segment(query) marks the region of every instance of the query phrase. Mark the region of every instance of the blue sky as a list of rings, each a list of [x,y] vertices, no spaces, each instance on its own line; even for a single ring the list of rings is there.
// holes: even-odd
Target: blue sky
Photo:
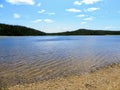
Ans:
[[[49,32],[56,32],[69,31],[78,29],[82,28],[91,29],[95,29],[114,30],[120,30],[120,0],[0,0],[0,23],[13,24],[17,25],[21,25],[37,29],[42,31]]]

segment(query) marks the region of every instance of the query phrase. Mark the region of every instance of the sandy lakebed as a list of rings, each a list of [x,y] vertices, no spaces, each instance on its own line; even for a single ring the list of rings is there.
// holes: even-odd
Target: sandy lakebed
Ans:
[[[120,90],[120,41],[120,36],[35,36],[30,36],[28,37],[4,37],[0,38],[0,90],[8,90],[6,89],[13,90]],[[117,64],[112,64],[115,63]]]
[[[112,64],[114,65],[110,65],[105,67],[100,68],[94,72],[88,73],[78,76],[71,76],[60,78],[53,79],[41,82],[42,83],[35,83],[20,85],[13,86],[8,88],[10,90],[120,90],[120,64]]]

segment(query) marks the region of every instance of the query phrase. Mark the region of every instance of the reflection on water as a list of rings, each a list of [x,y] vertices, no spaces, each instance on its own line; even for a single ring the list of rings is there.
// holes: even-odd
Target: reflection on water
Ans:
[[[0,38],[0,77],[7,77],[7,81],[14,84],[17,83],[27,82],[31,82],[49,79],[57,77],[59,77],[71,75],[77,75],[85,73],[94,70],[98,67],[113,63],[118,63],[120,60],[120,36],[45,36],[39,37],[6,37]]]

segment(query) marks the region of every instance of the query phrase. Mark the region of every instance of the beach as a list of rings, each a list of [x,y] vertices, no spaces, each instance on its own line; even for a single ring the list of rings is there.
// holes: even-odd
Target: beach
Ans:
[[[120,64],[114,64],[104,67],[100,68],[97,70],[93,72],[87,73],[82,75],[76,76],[70,76],[66,77],[58,78],[53,79],[44,81],[39,83],[34,83],[21,85],[11,86],[13,87],[9,87],[8,86],[9,90],[120,90]]]

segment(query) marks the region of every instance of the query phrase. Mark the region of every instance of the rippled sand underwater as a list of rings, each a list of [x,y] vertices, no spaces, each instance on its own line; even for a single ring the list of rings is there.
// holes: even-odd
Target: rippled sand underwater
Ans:
[[[114,63],[119,63],[120,61],[120,36],[43,36],[41,37],[6,37],[0,38],[0,85],[2,86],[6,86],[20,84],[36,82],[39,82],[45,80],[52,79],[58,77],[62,77],[74,75],[80,75],[82,74],[91,72],[95,70],[100,67]]]

